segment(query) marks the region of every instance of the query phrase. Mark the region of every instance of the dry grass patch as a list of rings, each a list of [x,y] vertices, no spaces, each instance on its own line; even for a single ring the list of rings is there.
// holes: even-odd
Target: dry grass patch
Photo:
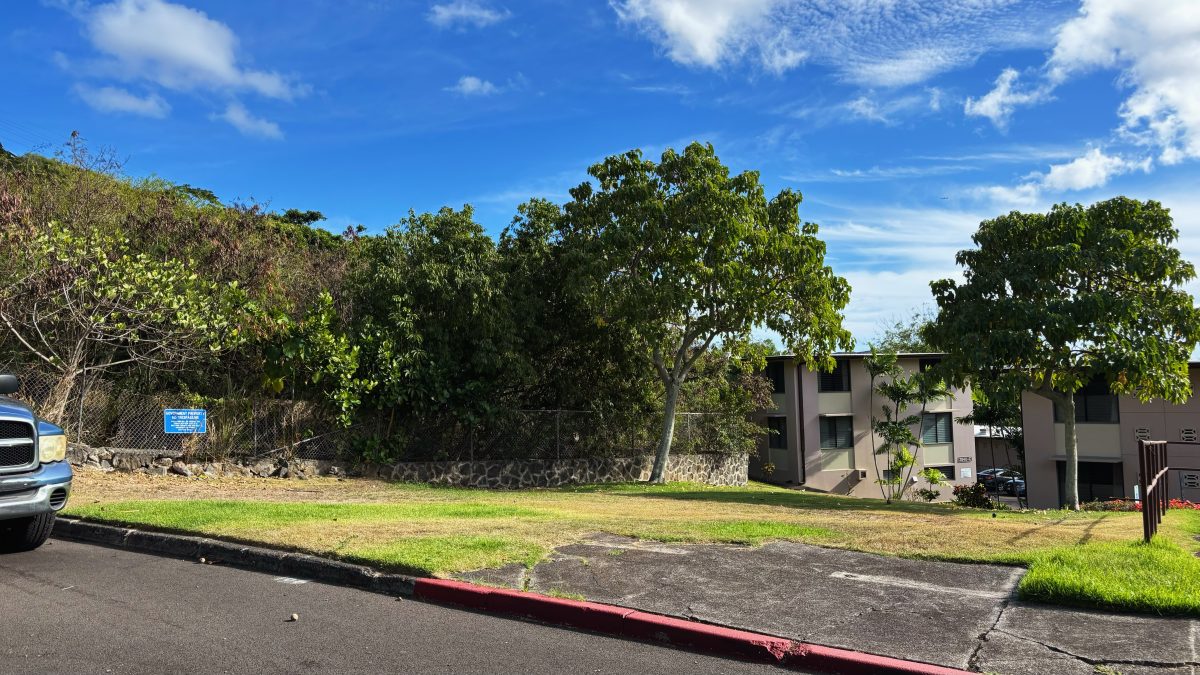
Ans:
[[[1026,562],[1032,553],[1068,544],[1128,541],[1137,536],[1140,526],[1136,514],[1001,513],[996,516],[942,505],[898,504],[801,492],[757,484],[742,488],[717,488],[687,484],[598,486],[559,490],[487,491],[398,484],[369,480],[191,479],[122,474],[80,473],[68,513],[87,518],[218,536],[350,558],[369,558],[386,548],[391,554],[376,556],[381,564],[443,574],[475,567],[479,555],[453,555],[454,544],[472,536],[510,543],[492,558],[500,562],[526,562],[533,551],[544,551],[602,532],[669,541],[758,543],[772,538],[893,555],[969,561]],[[448,552],[440,557],[423,554],[407,560],[395,550],[403,540],[440,541]]]

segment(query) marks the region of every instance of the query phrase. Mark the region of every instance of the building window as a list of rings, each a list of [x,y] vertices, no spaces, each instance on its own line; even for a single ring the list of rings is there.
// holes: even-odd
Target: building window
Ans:
[[[852,448],[853,444],[852,418],[848,416],[821,416],[820,421],[820,446],[822,450],[833,449],[837,450]]]
[[[1074,394],[1075,414],[1075,422],[1080,423],[1119,423],[1118,397],[1111,393],[1106,382],[1102,380],[1094,380]],[[1061,422],[1065,420],[1059,405],[1054,405],[1055,422]]]
[[[1087,502],[1126,497],[1123,473],[1123,464],[1119,462],[1110,463],[1080,461],[1078,465],[1078,480],[1079,498],[1081,502]],[[1064,503],[1065,485],[1065,461],[1056,461],[1060,500],[1060,505]]]
[[[767,426],[769,431],[768,446],[771,449],[787,449],[787,432],[786,417],[767,417]]]
[[[922,421],[921,437],[924,445],[939,445],[952,443],[952,432],[953,428],[950,413],[924,414]]]
[[[929,357],[919,359],[919,372],[925,372],[935,367],[942,361],[942,357]]]
[[[948,482],[955,480],[955,466],[932,466],[927,468],[938,471],[942,474],[944,480]]]
[[[768,363],[765,371],[765,375],[772,383],[774,393],[785,393],[785,388],[784,371],[785,373],[784,363],[780,361]]]
[[[854,440],[851,416],[823,416],[819,418],[820,428],[821,470],[837,471],[854,470]]]
[[[818,392],[850,392],[849,364],[847,359],[837,359],[834,369],[830,372],[818,372]]]

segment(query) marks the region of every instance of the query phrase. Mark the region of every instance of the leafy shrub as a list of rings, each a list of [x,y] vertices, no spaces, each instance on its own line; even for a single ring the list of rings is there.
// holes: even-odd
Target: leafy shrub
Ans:
[[[976,483],[968,485],[958,485],[953,488],[953,500],[956,505],[971,508],[989,509],[996,508],[996,506],[989,497],[986,486],[981,483]]]
[[[1087,511],[1106,512],[1128,512],[1141,511],[1140,502],[1128,501],[1116,499],[1110,500],[1099,500],[1083,503],[1080,506],[1081,510]]]

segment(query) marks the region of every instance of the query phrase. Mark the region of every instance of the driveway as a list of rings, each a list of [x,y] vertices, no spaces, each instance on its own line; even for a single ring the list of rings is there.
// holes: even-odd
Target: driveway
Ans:
[[[1045,674],[1095,674],[1097,665],[1107,665],[1120,673],[1192,673],[1196,672],[1198,621],[1080,611],[1018,602],[1012,596],[1023,570],[1015,567],[908,560],[778,541],[758,548],[724,545],[678,545],[647,542],[609,535],[594,535],[588,542],[564,547],[529,572],[518,566],[470,573],[465,578],[549,593],[579,595],[588,599],[751,630],[821,644],[987,672]]]

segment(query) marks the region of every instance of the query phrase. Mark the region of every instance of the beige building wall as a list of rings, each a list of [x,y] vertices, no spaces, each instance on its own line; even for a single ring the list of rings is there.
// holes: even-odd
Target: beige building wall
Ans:
[[[1139,478],[1137,443],[1139,437],[1167,441],[1200,440],[1200,366],[1193,364],[1190,372],[1193,394],[1182,406],[1158,400],[1143,403],[1133,396],[1118,396],[1118,423],[1076,423],[1080,462],[1120,463],[1122,470],[1124,497],[1133,499]],[[1026,483],[1030,505],[1035,508],[1057,508],[1060,504],[1057,462],[1065,459],[1063,424],[1053,421],[1053,403],[1031,392],[1024,392],[1022,402],[1027,466]],[[1173,466],[1200,469],[1200,446],[1171,445],[1168,449],[1168,463]],[[1200,488],[1185,487],[1178,472],[1171,472],[1167,479],[1169,496],[1200,500]]]
[[[871,383],[862,356],[849,356],[850,392],[818,392],[818,374],[789,359],[785,368],[785,393],[780,396],[776,410],[766,414],[786,414],[788,419],[789,442],[788,450],[763,450],[776,466],[775,475],[752,474],[753,477],[778,483],[800,485],[815,490],[866,497],[881,497],[880,486],[875,482],[886,463],[885,457],[874,455],[870,428],[872,413]],[[976,470],[973,426],[954,422],[952,426],[952,444],[918,450],[918,465],[913,474],[925,465],[926,454],[940,459],[935,464],[954,466],[954,483],[942,488],[942,499],[949,499],[954,485],[974,483]],[[823,415],[852,417],[853,450],[832,452],[820,449],[820,419]],[[928,412],[949,412],[954,420],[971,412],[970,391],[958,391],[948,400],[933,402],[928,407]],[[913,373],[919,366],[919,356],[900,359],[900,366]],[[876,395],[874,402],[874,415],[881,415],[882,400]],[[788,470],[777,458],[784,454],[788,456]],[[919,407],[908,412],[920,413]]]
[[[1000,437],[976,436],[975,443],[977,469],[981,471],[991,468],[998,468],[1021,467],[1021,460],[1019,454],[1010,442],[1004,438]]]
[[[798,408],[798,375],[796,367],[783,367],[784,386],[784,392],[772,394],[774,407],[755,414],[755,421],[765,426],[768,417],[781,416],[786,418],[787,433],[785,439],[786,448],[770,448],[769,438],[761,440],[758,457],[751,457],[749,472],[751,478],[783,484],[799,484],[802,480],[798,458],[795,449],[801,447],[801,432],[795,412]],[[774,471],[768,474],[763,468],[768,462],[774,466]]]

